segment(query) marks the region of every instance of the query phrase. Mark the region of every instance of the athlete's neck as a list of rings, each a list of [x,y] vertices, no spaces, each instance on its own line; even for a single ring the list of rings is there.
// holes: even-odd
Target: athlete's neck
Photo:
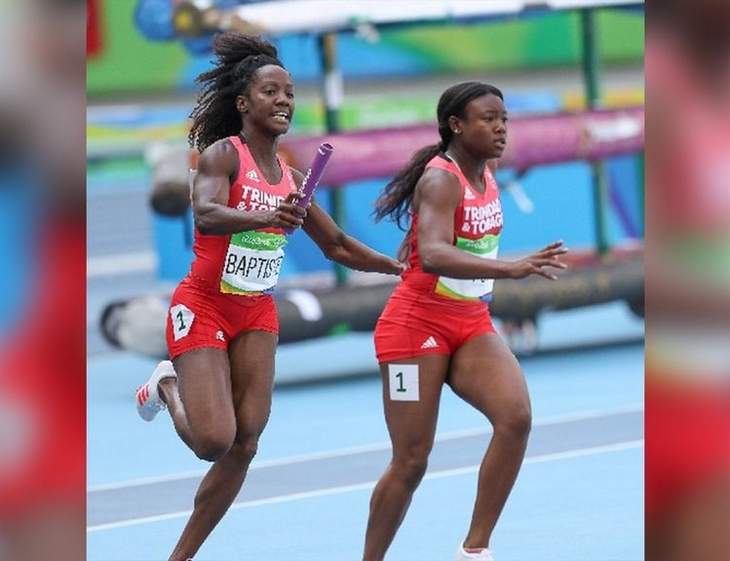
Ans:
[[[486,159],[476,158],[456,143],[452,143],[449,147],[446,153],[458,166],[465,177],[473,187],[480,191],[484,191],[485,186],[484,181],[484,172],[486,164]]]
[[[269,134],[263,133],[252,127],[247,129],[245,126],[239,134],[243,141],[246,143],[251,154],[258,167],[270,183],[278,183],[282,172],[277,157],[278,137],[273,137]],[[279,180],[271,181],[277,178],[278,176]]]

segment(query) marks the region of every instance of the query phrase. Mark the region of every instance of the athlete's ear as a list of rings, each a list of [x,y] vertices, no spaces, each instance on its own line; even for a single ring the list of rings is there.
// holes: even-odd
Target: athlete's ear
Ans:
[[[244,95],[238,95],[235,100],[236,108],[239,113],[248,113],[248,101]]]
[[[455,134],[461,134],[462,130],[461,120],[453,115],[448,118],[448,122],[450,130]]]

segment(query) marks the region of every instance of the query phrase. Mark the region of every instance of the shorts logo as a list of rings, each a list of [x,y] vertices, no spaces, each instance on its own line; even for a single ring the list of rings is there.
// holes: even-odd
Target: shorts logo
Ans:
[[[421,349],[436,348],[438,347],[438,343],[436,341],[433,336],[429,336],[421,345]]]
[[[256,182],[260,182],[260,180],[255,170],[251,169],[253,170],[249,170],[246,174],[246,178]]]
[[[224,333],[220,330],[218,330],[215,335],[216,339],[221,341],[225,342],[225,340]]]

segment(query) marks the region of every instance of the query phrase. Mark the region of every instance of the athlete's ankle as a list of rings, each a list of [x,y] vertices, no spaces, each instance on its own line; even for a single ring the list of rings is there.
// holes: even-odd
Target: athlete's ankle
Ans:
[[[489,548],[489,537],[467,537],[463,543],[463,547],[466,552],[473,553],[478,553],[483,550]]]
[[[176,388],[177,380],[174,378],[163,378],[158,384],[158,390],[160,398],[165,404],[168,404],[169,400]]]

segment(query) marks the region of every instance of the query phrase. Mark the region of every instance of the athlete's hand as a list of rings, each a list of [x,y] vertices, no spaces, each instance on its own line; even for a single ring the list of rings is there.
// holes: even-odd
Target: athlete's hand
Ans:
[[[312,206],[312,200],[309,201],[305,207],[300,204],[300,199],[304,197],[304,194],[297,191],[290,193],[285,202],[289,201],[291,197],[291,202],[294,206],[296,212],[302,219],[306,218],[308,213],[308,209]]]
[[[297,228],[302,226],[307,215],[307,209],[297,204],[303,195],[298,192],[291,192],[286,198],[271,214],[270,222],[272,227],[285,228]]]
[[[403,274],[408,267],[407,263],[400,261],[396,259],[390,259],[391,271],[388,271],[392,274],[400,276],[402,274]]]
[[[558,277],[545,268],[567,269],[567,265],[560,260],[560,257],[568,252],[568,249],[564,247],[562,239],[547,246],[541,250],[521,260],[511,263],[508,273],[509,278],[517,279],[524,278],[530,275],[538,275],[551,280],[556,280]]]

